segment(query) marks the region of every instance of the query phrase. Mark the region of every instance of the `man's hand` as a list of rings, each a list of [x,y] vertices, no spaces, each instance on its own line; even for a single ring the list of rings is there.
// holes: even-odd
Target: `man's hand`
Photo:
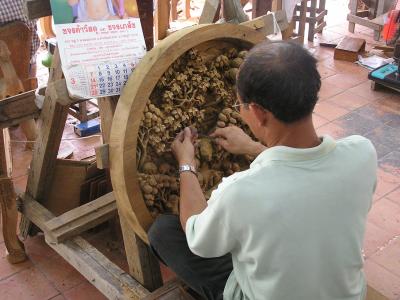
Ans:
[[[173,142],[171,146],[172,151],[179,164],[180,165],[187,164],[194,165],[195,159],[195,153],[194,142],[197,137],[197,130],[187,127],[179,133]]]
[[[233,154],[246,154],[250,155],[255,156],[259,154],[267,148],[260,143],[255,141],[253,141],[241,128],[234,126],[228,126],[230,127],[220,128],[216,129],[210,136],[215,138],[215,142],[222,147],[227,151]]]

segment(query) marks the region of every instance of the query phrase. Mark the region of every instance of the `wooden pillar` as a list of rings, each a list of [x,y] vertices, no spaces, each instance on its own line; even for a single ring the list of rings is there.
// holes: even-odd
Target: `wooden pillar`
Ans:
[[[26,256],[23,245],[18,238],[16,233],[17,225],[17,218],[16,197],[11,177],[12,166],[11,149],[10,147],[8,129],[0,129],[0,199],[2,222],[2,230],[5,243],[8,253],[7,258],[10,263],[18,263],[26,260]]]

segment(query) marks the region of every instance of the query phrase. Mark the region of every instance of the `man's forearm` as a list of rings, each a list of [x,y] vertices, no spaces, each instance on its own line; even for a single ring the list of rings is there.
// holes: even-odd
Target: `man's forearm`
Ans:
[[[196,175],[191,172],[182,172],[180,175],[180,219],[183,230],[185,231],[186,225],[187,220],[192,216],[200,213],[207,207],[207,203],[204,195]]]

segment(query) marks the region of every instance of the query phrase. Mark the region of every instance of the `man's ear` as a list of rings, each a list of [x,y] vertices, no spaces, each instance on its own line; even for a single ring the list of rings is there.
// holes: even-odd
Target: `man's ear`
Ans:
[[[249,107],[250,110],[254,115],[256,119],[259,126],[265,127],[267,124],[269,120],[269,112],[264,109],[260,106],[256,104],[250,104]]]

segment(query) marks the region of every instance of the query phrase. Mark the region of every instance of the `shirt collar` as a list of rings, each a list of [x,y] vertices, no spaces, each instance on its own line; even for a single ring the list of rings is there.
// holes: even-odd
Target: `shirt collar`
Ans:
[[[265,150],[257,156],[255,160],[250,164],[250,168],[254,167],[258,164],[270,161],[301,161],[317,159],[331,152],[336,147],[336,143],[334,139],[327,135],[322,136],[322,140],[321,144],[315,147],[311,148],[293,148],[285,146],[277,146],[269,148]]]

